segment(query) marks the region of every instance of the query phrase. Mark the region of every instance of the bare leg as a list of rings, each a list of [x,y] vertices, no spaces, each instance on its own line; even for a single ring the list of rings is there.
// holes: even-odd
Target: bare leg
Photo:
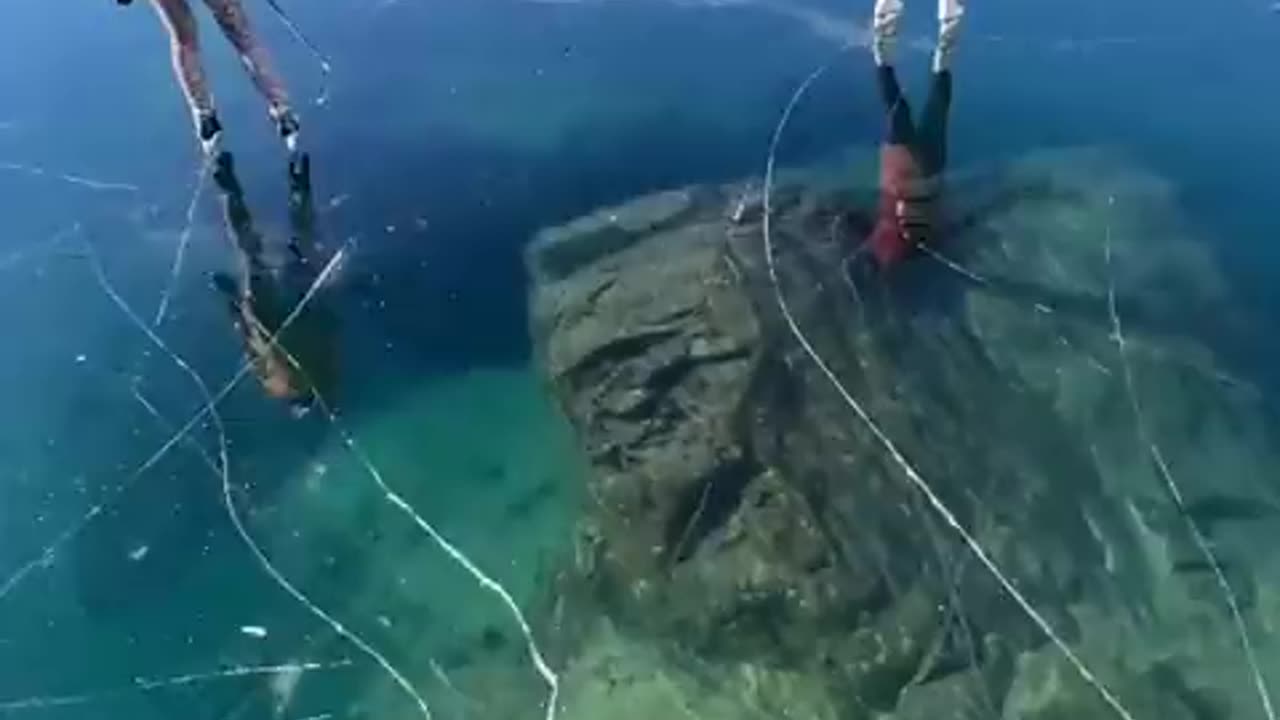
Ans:
[[[266,49],[254,35],[248,17],[241,0],[204,0],[227,39],[237,51],[255,86],[268,102],[273,118],[278,118],[289,110],[290,101],[283,81],[276,71],[272,60]]]
[[[208,87],[200,56],[199,42],[196,21],[187,0],[153,0],[153,5],[169,33],[174,71],[198,128],[201,116],[211,116],[214,112],[214,102]]]

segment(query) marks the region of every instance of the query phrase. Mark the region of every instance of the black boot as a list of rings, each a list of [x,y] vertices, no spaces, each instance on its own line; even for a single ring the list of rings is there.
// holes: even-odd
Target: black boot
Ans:
[[[196,120],[198,137],[205,155],[212,154],[216,149],[221,138],[222,126],[215,112],[200,113]]]

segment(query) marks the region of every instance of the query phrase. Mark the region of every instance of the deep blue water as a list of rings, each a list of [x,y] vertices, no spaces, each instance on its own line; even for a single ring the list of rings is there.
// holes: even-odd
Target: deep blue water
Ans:
[[[477,335],[440,327],[451,340],[431,362],[466,365],[480,355],[499,361],[519,357],[523,313],[513,302],[492,302],[520,284],[513,248],[535,228],[648,189],[757,172],[766,135],[794,82],[836,48],[800,21],[770,9],[677,9],[650,3],[551,4],[490,2],[464,5],[405,1],[375,11],[359,3],[296,8],[297,19],[334,59],[333,107],[306,114],[323,192],[352,196],[333,233],[355,233],[423,217],[430,222],[429,260],[441,272],[412,291],[438,292],[502,329]],[[958,164],[982,163],[1048,145],[1115,144],[1175,178],[1185,187],[1186,204],[1221,240],[1217,247],[1262,288],[1276,221],[1262,209],[1276,180],[1278,98],[1269,75],[1276,59],[1277,22],[1261,1],[1233,0],[1203,18],[1150,3],[998,3],[971,11],[960,65],[952,145]],[[106,3],[86,9],[50,8],[28,1],[8,24],[9,52],[24,61],[4,68],[5,115],[18,126],[0,137],[14,160],[103,174],[139,185],[163,214],[180,214],[188,189],[172,180],[192,171],[192,152],[155,20],[145,6],[122,11]],[[814,152],[878,137],[879,116],[870,103],[870,72],[851,59],[838,74],[848,93],[826,92],[800,130]],[[256,100],[214,36],[205,43],[218,62],[215,84],[238,151],[266,156],[272,144]],[[11,176],[4,181],[11,198],[33,210],[9,221],[16,238],[58,214],[33,212],[37,203],[66,211],[67,193]],[[319,79],[313,60],[264,15],[261,23],[301,97],[315,96]],[[260,195],[282,172],[264,163],[244,163],[245,184]],[[806,5],[839,20],[858,17],[845,2]],[[75,201],[87,211],[120,202],[76,193]],[[928,33],[928,7],[911,15],[916,34]],[[370,264],[383,254],[382,241],[368,240],[363,253]],[[916,77],[923,78],[924,54],[915,53]]]
[[[503,475],[500,445],[515,463],[528,459],[520,427],[502,425],[503,401],[538,383],[525,377],[529,354],[521,248],[536,230],[653,189],[760,174],[770,133],[795,85],[840,48],[830,33],[870,12],[847,2],[712,7],[641,0],[578,3],[285,1],[290,12],[334,62],[327,107],[301,106],[325,240],[333,247],[353,238],[352,255],[336,286],[342,327],[342,406],[355,426],[372,425],[422,390],[425,405],[477,406],[454,424],[434,415],[380,432],[382,456],[411,474],[416,462],[439,462],[433,481],[407,491],[455,533],[483,535],[486,492],[476,479]],[[100,501],[112,506],[0,598],[0,700],[128,687],[130,679],[287,658],[341,645],[264,578],[227,524],[216,483],[192,452],[175,453],[151,471],[156,480],[116,498],[115,488],[167,437],[131,396],[128,376],[143,373],[146,393],[176,423],[201,405],[188,380],[146,342],[98,288],[81,249],[89,241],[126,299],[148,320],[163,289],[199,166],[159,25],[147,5],[8,0],[0,43],[0,259],[0,298],[7,339],[0,366],[0,579],[42,553]],[[951,147],[957,167],[983,167],[1042,148],[1104,145],[1173,180],[1179,203],[1229,272],[1243,303],[1272,320],[1280,307],[1276,188],[1280,187],[1280,17],[1261,0],[1154,2],[1002,0],[972,4],[958,57]],[[446,588],[439,602],[369,611],[401,572],[392,564],[369,567],[354,536],[404,522],[352,490],[350,525],[310,526],[300,545],[289,545],[291,494],[334,436],[318,417],[292,422],[247,383],[233,394],[225,409],[243,489],[285,557],[320,604],[353,608],[349,622],[377,634],[381,617],[430,625],[383,638],[395,660],[425,668],[420,653],[461,654],[445,628],[458,605],[476,600],[444,561],[421,572]],[[206,276],[228,262],[217,204],[207,190],[196,212],[191,248],[163,336],[217,387],[234,368],[241,350]],[[251,207],[267,236],[285,231],[285,161],[250,87],[216,34],[205,32],[213,82]],[[874,145],[883,131],[866,54],[844,54],[797,116],[785,159],[800,163],[848,145]],[[229,717],[229,706],[248,701],[244,717],[263,717],[266,700],[220,686],[23,712],[54,718]],[[316,98],[324,85],[315,60],[256,2],[253,13],[301,101]],[[364,666],[302,696],[312,714],[389,691]],[[420,456],[396,447],[423,424],[457,432]],[[927,55],[904,48],[903,76],[912,91],[922,91]],[[556,422],[533,393],[515,415],[533,427]],[[60,173],[138,188],[98,190],[58,179]],[[910,35],[931,33],[927,6],[910,10]],[[236,630],[269,617],[270,634],[262,644]],[[550,538],[565,536],[568,521],[553,513],[539,527]],[[502,568],[504,579],[531,585],[530,568]],[[336,577],[313,559],[336,556],[348,566]],[[1245,363],[1268,367],[1264,337]],[[413,716],[403,698],[385,701],[398,718]],[[515,380],[466,376],[476,369],[508,372]],[[500,610],[485,606],[474,623],[498,622]],[[574,463],[541,458],[550,476]],[[503,565],[501,547],[481,548],[492,565]],[[53,247],[48,240],[78,223],[80,230]],[[47,169],[41,177],[3,163]],[[195,435],[212,448],[207,426]]]

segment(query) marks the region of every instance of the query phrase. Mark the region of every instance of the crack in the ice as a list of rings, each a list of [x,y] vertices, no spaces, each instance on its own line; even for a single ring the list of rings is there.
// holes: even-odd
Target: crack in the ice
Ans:
[[[293,598],[304,608],[378,664],[416,703],[425,720],[432,720],[432,715],[426,702],[398,668],[370,644],[316,604],[283,575],[248,531],[234,501],[230,479],[228,446],[225,428],[221,415],[216,406],[219,400],[211,391],[203,379],[185,359],[174,351],[156,334],[155,330],[137,315],[109,282],[91,246],[86,246],[88,257],[100,286],[121,311],[136,325],[157,348],[163,352],[190,378],[202,397],[205,409],[215,428],[218,439],[218,454],[217,463],[220,473],[223,503],[228,518],[246,548],[254,556],[262,570],[275,582],[278,587]],[[322,273],[313,283],[312,289],[320,287],[326,274]],[[334,267],[339,259],[340,252],[331,259],[326,269]]]
[[[18,568],[0,584],[0,600],[4,600],[34,570],[52,565],[62,547],[73,540],[107,508],[127,491],[144,475],[155,466],[178,444],[184,441],[196,426],[208,415],[211,408],[206,406],[197,411],[145,461],[134,469],[105,499],[94,505],[82,516],[47,545],[32,559]],[[338,250],[319,274],[308,290],[281,324],[275,335],[285,332],[306,308],[336,270],[346,255],[349,243]],[[241,364],[233,375],[213,397],[215,406],[227,396],[254,367],[252,360]]]
[[[75,174],[50,170],[40,166],[5,161],[0,163],[0,170],[5,170],[27,174],[31,176],[59,180],[75,185],[101,192],[122,192],[137,193],[141,192],[141,188],[135,184],[96,179]]]
[[[354,663],[348,658],[327,662],[314,661],[268,665],[236,666],[225,669],[165,677],[136,677],[130,685],[106,690],[66,695],[42,695],[0,702],[0,713],[9,713],[28,710],[41,710],[64,707],[95,704],[118,696],[184,686],[199,685],[222,680],[264,676],[272,676],[334,670],[352,667]]]
[[[911,484],[921,493],[943,521],[957,533],[979,561],[1023,612],[1064,656],[1083,680],[1124,720],[1134,720],[1133,716],[1112,690],[1103,684],[1089,667],[999,567],[988,551],[962,523],[932,487],[906,458],[896,444],[846,388],[812,344],[799,325],[781,288],[779,280],[771,234],[772,207],[771,196],[778,147],[792,114],[811,86],[827,72],[832,64],[828,63],[817,68],[801,82],[785,107],[773,134],[767,155],[763,193],[762,239],[769,279],[779,310],[790,333],[825,378],[902,471]],[[850,43],[840,50],[840,55],[847,53],[854,45]]]
[[[1138,438],[1147,451],[1155,469],[1175,505],[1187,524],[1191,537],[1212,573],[1227,605],[1258,695],[1267,720],[1276,720],[1270,693],[1257,661],[1256,652],[1241,611],[1239,601],[1226,576],[1212,545],[1187,508],[1181,488],[1175,479],[1161,449],[1152,436],[1136,390],[1135,376],[1128,358],[1127,343],[1119,313],[1113,266],[1111,227],[1109,220],[1106,226],[1104,251],[1108,282],[1108,306],[1113,332],[1112,338],[1116,344],[1124,380],[1125,391],[1133,414]],[[1109,199],[1108,207],[1114,207],[1114,196]]]

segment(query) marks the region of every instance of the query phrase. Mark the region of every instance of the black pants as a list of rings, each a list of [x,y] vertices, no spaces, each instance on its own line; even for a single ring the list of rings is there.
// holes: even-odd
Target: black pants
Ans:
[[[315,282],[321,269],[308,156],[304,155],[291,161],[289,167],[289,212],[291,236],[283,262],[268,263],[264,255],[263,238],[256,230],[230,155],[225,153],[218,157],[214,178],[222,193],[228,232],[239,257],[241,273],[238,281],[225,274],[214,276],[215,284],[226,295],[233,318],[252,354],[262,352],[254,341],[263,339],[263,332],[273,335],[281,347],[300,364],[301,376],[289,371],[292,389],[300,393],[309,385],[310,393],[289,398],[296,409],[306,409],[318,394],[333,402],[338,379],[336,359],[337,316],[322,298],[317,298],[301,309],[300,303]],[[283,325],[291,316],[294,320],[286,330]]]
[[[920,125],[915,125],[908,102],[903,95],[893,67],[884,65],[878,69],[878,82],[887,117],[886,142],[908,147],[919,163],[926,177],[940,174],[945,170],[947,158],[947,131],[949,113],[952,97],[952,75],[947,69],[933,74],[931,86]]]
[[[215,181],[222,192],[225,218],[229,234],[239,252],[241,264],[241,276],[235,295],[246,296],[260,313],[260,317],[269,330],[275,331],[275,326],[310,287],[320,269],[315,234],[314,204],[312,200],[309,157],[305,156],[292,160],[289,169],[289,213],[291,237],[283,263],[277,268],[269,268],[263,258],[263,239],[255,228],[242,188],[235,174],[233,160],[229,153],[222,153],[216,160]]]

